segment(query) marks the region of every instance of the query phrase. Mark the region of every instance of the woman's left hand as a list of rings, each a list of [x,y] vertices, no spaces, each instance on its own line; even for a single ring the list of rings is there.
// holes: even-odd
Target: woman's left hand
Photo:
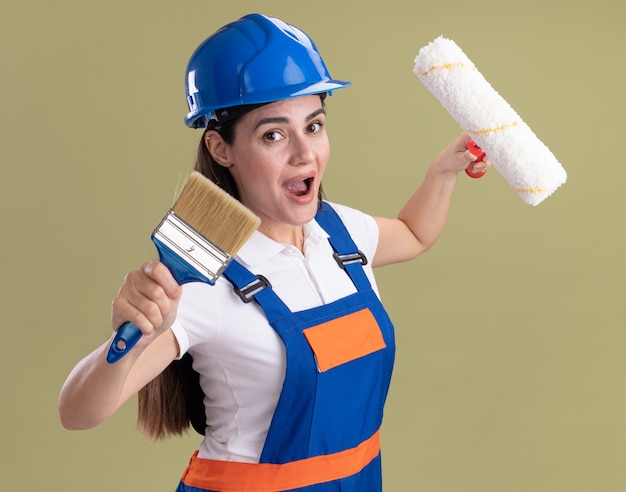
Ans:
[[[457,173],[467,169],[470,166],[472,166],[472,173],[477,174],[486,171],[491,164],[486,154],[481,160],[468,149],[468,142],[472,139],[464,131],[459,137],[448,145],[437,157],[432,167],[443,172],[453,172]]]

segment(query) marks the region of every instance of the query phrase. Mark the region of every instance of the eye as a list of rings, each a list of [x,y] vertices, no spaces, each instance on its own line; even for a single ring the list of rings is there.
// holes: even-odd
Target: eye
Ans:
[[[281,133],[275,130],[274,130],[266,132],[263,136],[263,139],[272,142],[278,141],[282,139],[283,137]]]
[[[324,122],[318,121],[317,121],[308,125],[307,130],[309,133],[319,133],[322,129],[324,125]]]

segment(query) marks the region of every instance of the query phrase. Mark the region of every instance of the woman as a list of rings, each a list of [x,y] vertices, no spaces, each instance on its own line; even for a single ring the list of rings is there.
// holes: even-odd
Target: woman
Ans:
[[[59,407],[63,425],[70,429],[87,429],[104,421],[135,393],[140,392],[140,422],[150,437],[183,432],[191,416],[197,431],[206,435],[179,484],[178,491],[227,490],[355,490],[380,490],[382,486],[378,433],[392,370],[394,351],[393,327],[379,300],[371,268],[409,260],[431,247],[443,229],[458,173],[472,165],[476,173],[488,168],[488,161],[480,161],[467,150],[468,136],[461,135],[436,157],[420,186],[395,219],[369,216],[344,206],[321,201],[321,183],[330,153],[324,105],[325,94],[350,85],[331,78],[312,40],[305,33],[279,20],[254,13],[226,26],[202,43],[191,58],[187,71],[188,127],[205,128],[199,147],[196,169],[228,191],[262,219],[259,228],[214,286],[196,282],[179,287],[163,263],[151,260],[127,275],[112,305],[112,325],[114,329],[130,319],[144,334],[128,355],[115,364],[106,363],[107,342],[80,361],[69,376],[61,392]],[[199,383],[202,404],[199,413],[190,395]],[[188,398],[186,408],[182,402],[181,382]],[[193,371],[184,363],[173,360],[193,361]]]

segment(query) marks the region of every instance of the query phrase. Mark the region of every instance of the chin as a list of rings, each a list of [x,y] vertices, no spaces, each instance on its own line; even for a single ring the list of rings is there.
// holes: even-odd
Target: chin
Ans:
[[[302,226],[308,223],[313,220],[315,216],[319,209],[319,203],[317,199],[307,204],[298,207],[296,211],[293,213],[292,217],[293,223],[291,225]]]

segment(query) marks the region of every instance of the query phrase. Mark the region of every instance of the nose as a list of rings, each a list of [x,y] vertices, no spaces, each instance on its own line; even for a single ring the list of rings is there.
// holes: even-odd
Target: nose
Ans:
[[[293,165],[303,165],[312,162],[315,158],[315,148],[310,139],[305,136],[297,136],[292,139],[292,150],[290,163]]]

